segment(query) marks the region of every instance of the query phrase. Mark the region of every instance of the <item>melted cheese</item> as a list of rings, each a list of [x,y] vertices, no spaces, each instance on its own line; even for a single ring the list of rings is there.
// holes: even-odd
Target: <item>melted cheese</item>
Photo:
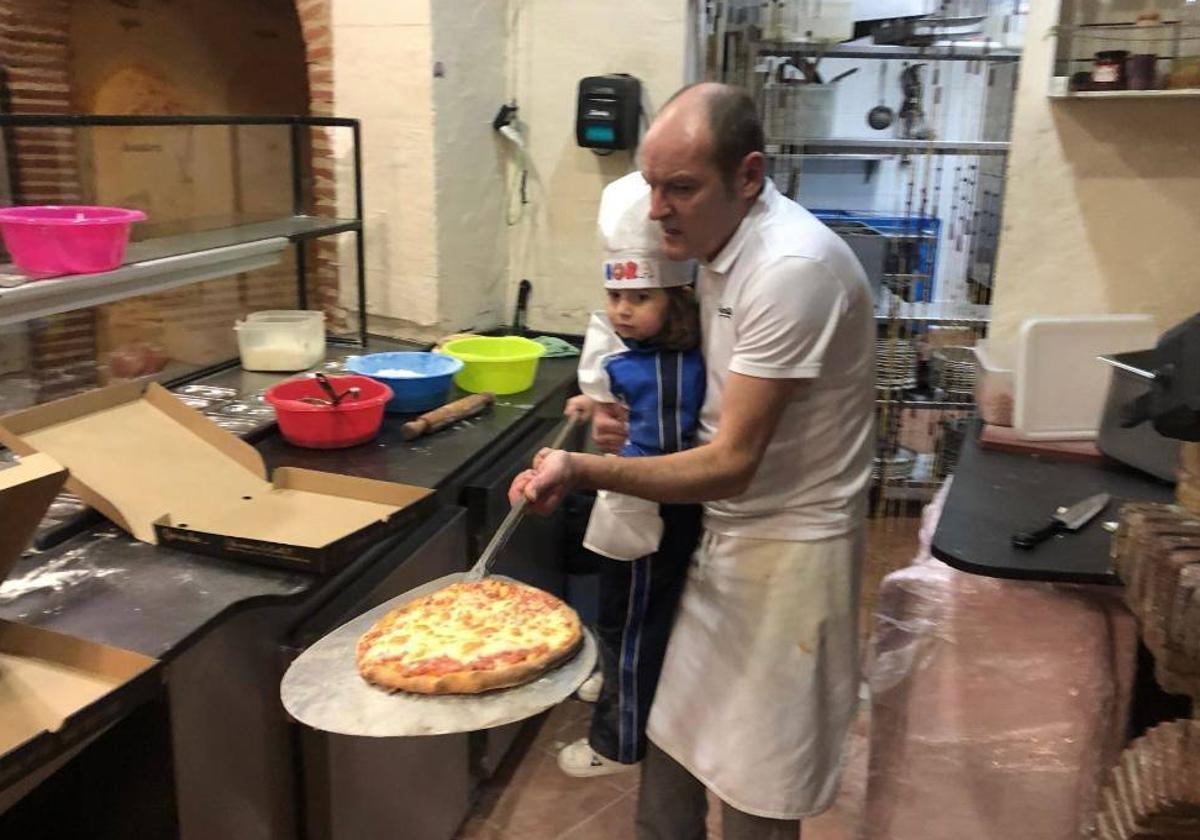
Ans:
[[[388,660],[410,673],[442,673],[454,670],[488,670],[524,660],[527,655],[560,650],[571,643],[578,633],[578,616],[558,599],[534,589],[492,579],[456,584],[410,603],[384,617],[363,639],[370,642],[362,657],[363,663]]]

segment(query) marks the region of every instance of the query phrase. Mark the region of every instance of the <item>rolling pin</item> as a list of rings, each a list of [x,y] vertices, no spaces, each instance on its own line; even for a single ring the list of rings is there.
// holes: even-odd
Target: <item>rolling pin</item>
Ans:
[[[479,414],[495,400],[492,393],[485,392],[463,398],[447,404],[425,414],[412,421],[404,423],[401,429],[404,440],[408,441],[440,430],[456,422]]]

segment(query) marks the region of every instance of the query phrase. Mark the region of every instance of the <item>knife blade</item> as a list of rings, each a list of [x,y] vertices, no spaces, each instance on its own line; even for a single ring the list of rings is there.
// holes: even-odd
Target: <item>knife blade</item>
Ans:
[[[1022,549],[1031,549],[1049,537],[1062,531],[1077,531],[1083,527],[1105,508],[1111,499],[1108,493],[1099,493],[1084,499],[1059,512],[1055,512],[1046,523],[1029,530],[1015,533],[1012,537],[1012,542],[1015,547]]]

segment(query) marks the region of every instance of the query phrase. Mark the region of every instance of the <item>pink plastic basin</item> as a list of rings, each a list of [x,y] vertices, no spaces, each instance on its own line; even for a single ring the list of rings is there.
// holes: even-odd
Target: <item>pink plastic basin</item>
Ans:
[[[28,206],[0,208],[0,230],[7,249],[18,267],[28,274],[55,275],[101,272],[116,268],[123,262],[131,224],[148,218],[140,211],[113,207],[68,205],[64,206]]]

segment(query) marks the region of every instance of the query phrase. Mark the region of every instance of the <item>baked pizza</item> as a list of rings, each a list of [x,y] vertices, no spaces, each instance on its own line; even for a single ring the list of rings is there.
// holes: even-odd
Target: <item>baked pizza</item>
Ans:
[[[425,694],[472,694],[526,683],[573,654],[582,641],[582,627],[577,613],[554,595],[517,582],[490,577],[475,581],[459,582],[409,602],[384,615],[359,640],[356,650],[357,667],[365,680],[383,688]]]

